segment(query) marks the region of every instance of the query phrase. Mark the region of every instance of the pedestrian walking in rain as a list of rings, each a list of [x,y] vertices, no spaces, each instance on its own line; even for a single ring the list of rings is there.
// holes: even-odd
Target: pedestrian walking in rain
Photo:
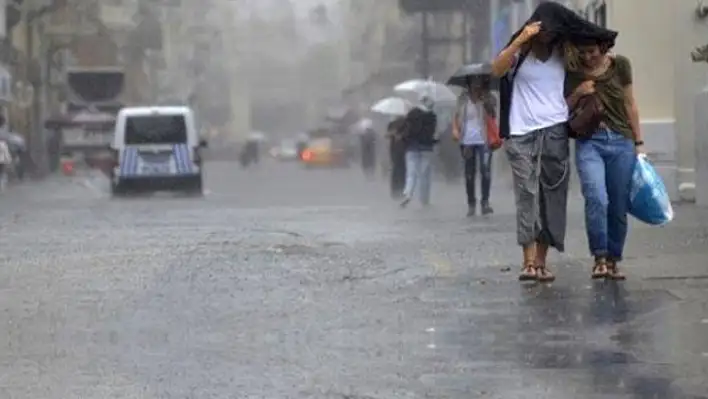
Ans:
[[[549,248],[554,247],[560,252],[564,251],[569,174],[568,107],[564,94],[564,84],[566,75],[564,44],[578,37],[591,38],[606,38],[609,31],[587,21],[565,7],[555,2],[544,2],[539,5],[523,28],[513,35],[508,45],[495,59],[492,64],[493,75],[503,78],[500,83],[500,134],[507,139],[505,147],[513,174],[517,219],[517,242],[523,249],[523,263],[520,280],[553,281],[555,277],[548,268],[546,262]]]
[[[392,198],[397,199],[402,198],[406,177],[406,160],[405,162],[406,147],[403,135],[403,130],[405,119],[402,117],[398,117],[389,123],[387,127],[387,135],[389,142],[389,152],[391,168],[390,175],[390,188]]]
[[[405,207],[409,204],[417,190],[422,206],[429,206],[430,200],[433,150],[438,141],[435,136],[437,124],[437,117],[433,109],[434,103],[430,97],[423,95],[420,100],[420,105],[412,110],[406,115],[404,129],[406,148],[406,179],[404,191],[404,197],[400,207]]]
[[[453,121],[452,132],[454,139],[459,142],[464,165],[465,182],[468,208],[467,217],[475,216],[477,203],[476,186],[476,177],[479,171],[481,183],[481,212],[484,216],[494,213],[490,203],[492,151],[486,143],[486,126],[484,118],[485,114],[496,119],[496,101],[489,90],[490,79],[467,77],[468,85],[459,98]]]
[[[589,39],[576,43],[577,60],[569,59],[566,86],[566,95],[572,116],[578,113],[583,101],[599,101],[597,124],[590,126],[579,125],[576,132],[576,165],[585,201],[585,221],[590,253],[595,258],[591,277],[622,280],[626,277],[619,271],[618,263],[622,260],[628,228],[628,211],[631,181],[637,154],[644,152],[637,105],[633,92],[633,81],[630,61],[622,55],[609,56],[608,51],[614,46],[614,36],[606,39]],[[577,126],[571,122],[571,128]]]
[[[9,179],[9,175],[12,167],[13,159],[8,143],[4,140],[0,140],[0,191],[4,191],[6,189]]]
[[[360,136],[360,149],[362,170],[367,177],[371,177],[375,173],[376,165],[376,132],[373,127],[371,120],[363,120],[362,122]]]
[[[265,140],[265,136],[261,133],[255,132],[249,135],[246,139],[245,143],[241,150],[240,157],[240,162],[242,167],[246,168],[253,164],[254,165],[258,165],[260,158],[261,142]]]

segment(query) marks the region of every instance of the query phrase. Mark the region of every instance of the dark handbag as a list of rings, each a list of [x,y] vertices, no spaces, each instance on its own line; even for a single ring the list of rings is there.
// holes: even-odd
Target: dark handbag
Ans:
[[[583,139],[588,138],[596,132],[602,123],[604,111],[604,107],[598,95],[594,94],[590,94],[584,96],[579,99],[576,105],[571,111],[568,123],[569,129],[569,137],[575,139]]]
[[[509,120],[514,80],[522,63],[523,63],[529,52],[528,50],[527,50],[520,53],[518,58],[514,67],[499,79],[499,116],[498,120],[499,124],[499,135],[500,139],[506,139],[510,137],[510,125]]]

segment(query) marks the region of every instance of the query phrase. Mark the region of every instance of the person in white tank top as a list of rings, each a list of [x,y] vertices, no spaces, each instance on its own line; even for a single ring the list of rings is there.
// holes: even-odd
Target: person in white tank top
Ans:
[[[509,137],[506,141],[505,148],[512,169],[517,211],[517,241],[523,250],[523,265],[519,280],[553,281],[555,277],[546,266],[546,258],[550,246],[563,252],[566,229],[566,211],[569,171],[569,147],[567,130],[568,108],[564,96],[565,64],[560,46],[555,43],[559,38],[550,32],[544,31],[541,22],[532,22],[497,56],[491,65],[494,75],[500,77],[509,72],[513,78],[508,120]]]

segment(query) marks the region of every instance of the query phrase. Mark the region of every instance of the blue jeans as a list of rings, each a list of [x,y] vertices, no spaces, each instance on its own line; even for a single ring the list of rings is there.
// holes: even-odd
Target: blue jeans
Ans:
[[[585,201],[585,220],[590,252],[594,257],[604,257],[616,261],[622,260],[624,247],[628,229],[628,214],[631,179],[636,160],[634,144],[631,140],[613,131],[601,129],[588,139],[576,141],[576,165]]]
[[[421,204],[428,205],[430,201],[431,173],[431,167],[433,151],[408,150],[405,157],[406,163],[406,181],[404,191],[404,197],[410,200],[413,196],[417,188]]]

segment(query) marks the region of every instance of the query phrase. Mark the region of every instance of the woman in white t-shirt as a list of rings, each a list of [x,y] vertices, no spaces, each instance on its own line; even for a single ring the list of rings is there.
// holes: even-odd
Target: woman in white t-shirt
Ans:
[[[579,17],[576,13],[556,2],[543,2],[537,7],[527,25],[517,33],[507,47],[497,56],[492,65],[493,75],[503,78],[500,84],[500,135],[506,139],[506,150],[513,173],[517,212],[517,241],[522,246],[524,262],[520,280],[552,281],[556,277],[546,268],[546,259],[549,247],[553,247],[562,252],[564,248],[569,175],[568,108],[564,93],[566,74],[565,45],[589,39],[606,40],[618,34]]]
[[[517,213],[517,242],[523,249],[523,266],[519,280],[553,281],[556,277],[546,268],[546,258],[550,246],[563,252],[566,229],[566,210],[569,172],[569,147],[567,130],[568,110],[564,95],[565,65],[558,35],[545,29],[540,21],[527,24],[517,37],[497,56],[492,65],[494,75],[502,76],[512,69],[511,102],[508,113],[508,123],[509,137],[505,145],[513,176]]]
[[[490,79],[486,77],[467,77],[467,87],[458,98],[457,108],[453,118],[452,133],[455,140],[459,142],[464,164],[465,182],[468,208],[467,217],[476,216],[477,197],[476,192],[476,176],[479,171],[481,181],[481,215],[489,215],[493,213],[493,209],[490,204],[491,176],[492,151],[487,144],[487,136],[485,118],[485,114],[492,118],[496,118],[496,100],[490,92]]]

